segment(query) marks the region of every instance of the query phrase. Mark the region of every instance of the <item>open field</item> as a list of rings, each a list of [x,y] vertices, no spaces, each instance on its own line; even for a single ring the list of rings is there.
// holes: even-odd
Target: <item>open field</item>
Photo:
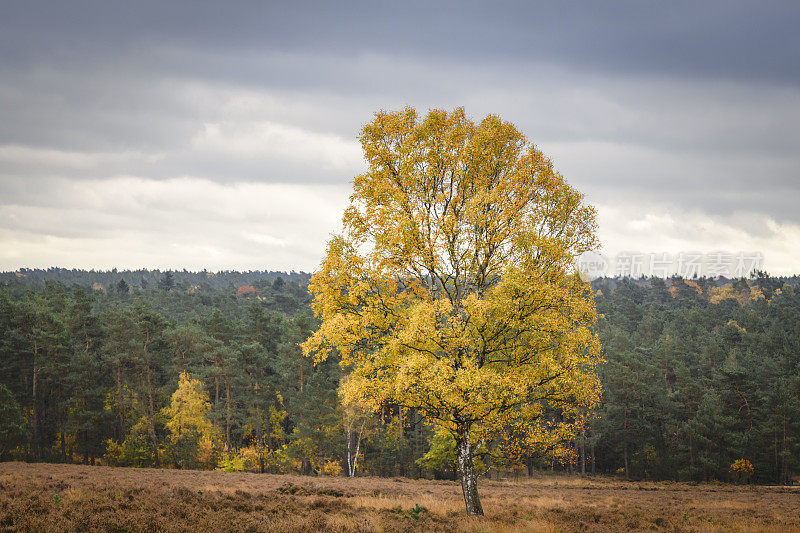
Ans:
[[[417,530],[460,531],[607,531],[634,530],[703,531],[800,531],[800,487],[756,487],[710,484],[627,482],[602,478],[590,480],[557,476],[513,482],[481,481],[480,489],[486,517],[471,520],[465,516],[459,486],[455,482],[375,478],[322,478],[286,475],[91,467],[77,465],[0,463],[0,531],[171,531],[194,530],[235,531],[300,530],[365,531]]]

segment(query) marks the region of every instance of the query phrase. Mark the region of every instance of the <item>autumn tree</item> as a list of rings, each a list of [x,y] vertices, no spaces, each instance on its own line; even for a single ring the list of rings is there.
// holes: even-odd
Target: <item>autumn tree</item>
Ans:
[[[514,425],[526,428],[526,438],[538,443],[570,426],[569,411],[597,402],[598,382],[593,370],[599,358],[599,344],[592,330],[596,310],[588,288],[574,272],[574,256],[596,246],[594,209],[555,171],[551,162],[511,124],[491,115],[476,124],[460,108],[452,112],[432,110],[424,118],[409,108],[399,112],[380,112],[361,130],[360,140],[369,170],[354,179],[354,190],[343,218],[343,233],[330,240],[325,258],[310,282],[314,309],[323,324],[304,344],[304,351],[320,362],[336,350],[349,374],[351,394],[368,399],[376,409],[383,401],[421,412],[454,440],[467,514],[482,515],[474,457],[499,429]],[[564,410],[563,422],[544,421],[543,412],[554,404]]]
[[[209,417],[211,408],[207,393],[199,380],[194,379],[185,372],[181,372],[177,390],[172,394],[170,405],[162,410],[167,419],[165,426],[169,433],[169,449],[173,458],[173,462],[179,467],[195,467],[203,463],[203,452],[212,449],[216,437],[214,428]]]

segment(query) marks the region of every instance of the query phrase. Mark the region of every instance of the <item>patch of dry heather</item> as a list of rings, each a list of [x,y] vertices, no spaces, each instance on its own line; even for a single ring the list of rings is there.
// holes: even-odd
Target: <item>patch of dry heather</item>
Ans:
[[[516,482],[481,481],[480,489],[486,516],[475,520],[465,517],[459,485],[453,482],[378,478],[324,478],[284,475],[96,467],[71,465],[0,463],[0,531],[306,531],[323,529],[333,531],[610,531],[635,530],[708,531],[800,531],[800,489],[789,487],[753,487],[713,484],[623,482],[604,478],[588,480],[565,477],[547,477]]]

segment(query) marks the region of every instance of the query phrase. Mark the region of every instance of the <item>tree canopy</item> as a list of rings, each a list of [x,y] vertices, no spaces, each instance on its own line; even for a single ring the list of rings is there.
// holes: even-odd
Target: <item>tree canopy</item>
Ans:
[[[575,424],[577,409],[589,409],[599,398],[599,383],[594,370],[599,360],[600,345],[594,332],[595,308],[589,287],[574,273],[574,257],[596,246],[594,209],[554,169],[552,163],[511,124],[491,115],[476,124],[461,108],[451,111],[433,110],[423,117],[409,107],[400,112],[378,112],[359,136],[369,170],[355,178],[351,201],[343,216],[343,233],[330,240],[324,260],[310,281],[314,311],[323,323],[304,345],[304,352],[322,361],[335,351],[350,374],[344,394],[369,399],[375,409],[384,402],[420,411],[454,439],[467,514],[482,514],[474,459],[488,440],[514,427],[529,442],[546,446],[551,435],[561,435]]]

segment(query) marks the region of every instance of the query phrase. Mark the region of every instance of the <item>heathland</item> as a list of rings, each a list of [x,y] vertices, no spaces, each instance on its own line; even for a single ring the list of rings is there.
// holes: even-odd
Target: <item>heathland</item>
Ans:
[[[485,517],[465,517],[460,486],[452,481],[369,477],[347,478],[184,470],[140,469],[54,464],[0,463],[0,531],[306,531],[322,529],[334,531],[610,531],[639,530],[704,531],[800,531],[800,487],[736,485],[717,483],[630,482],[606,477],[587,479],[563,475],[481,482]]]

